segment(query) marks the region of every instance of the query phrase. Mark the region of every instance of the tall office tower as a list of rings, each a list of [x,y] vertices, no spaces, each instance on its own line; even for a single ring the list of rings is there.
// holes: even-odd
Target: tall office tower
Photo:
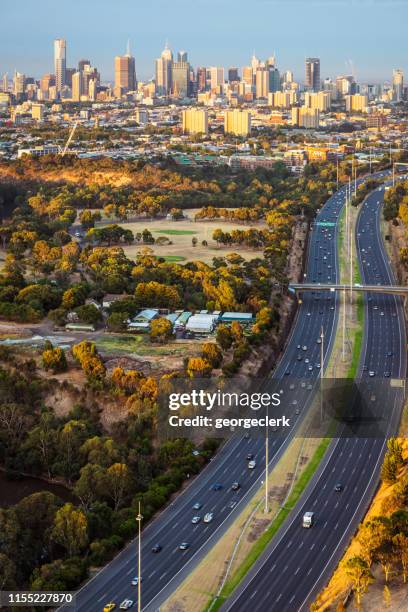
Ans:
[[[188,61],[188,54],[187,52],[183,50],[184,51],[179,51],[177,54],[177,62],[182,62],[187,63]]]
[[[392,83],[393,93],[393,100],[398,102],[402,100],[404,92],[403,89],[404,85],[403,76],[403,71],[400,69],[393,69],[393,79]]]
[[[356,91],[356,85],[353,76],[338,76],[336,79],[336,87],[338,95],[342,97],[349,94],[354,94]]]
[[[276,63],[276,60],[275,55],[273,55],[268,58],[265,63],[267,67],[275,67]]]
[[[228,82],[236,82],[240,80],[239,77],[238,68],[234,67],[230,67],[228,70]]]
[[[248,85],[248,86],[252,86],[254,83],[254,74],[253,70],[251,66],[247,66],[242,68],[242,81]]]
[[[165,48],[163,51],[160,58],[156,59],[156,87],[158,95],[169,95],[172,90],[172,72],[173,56],[172,52],[168,47],[167,42]]]
[[[66,43],[65,39],[54,39],[54,70],[56,78],[56,83],[57,91],[60,92],[66,83]]]
[[[49,95],[49,89],[51,86],[55,86],[55,75],[51,74],[44,74],[40,81],[40,90],[42,95],[42,99],[48,99]]]
[[[8,93],[8,73],[5,73],[2,78],[2,91],[6,93],[7,91]]]
[[[306,58],[305,67],[306,74],[305,77],[305,85],[307,89],[314,91],[320,91],[320,58]]]
[[[88,83],[88,100],[93,101],[95,101],[97,96],[97,92],[98,82],[95,78],[91,78]]]
[[[204,67],[199,67],[196,74],[197,86],[198,91],[201,92],[205,91],[207,86],[207,69]]]
[[[172,92],[175,96],[186,97],[189,95],[190,91],[189,82],[190,84],[190,66],[188,62],[181,61],[177,61],[172,63]]]
[[[209,111],[195,108],[190,109],[182,111],[182,128],[184,133],[195,134],[201,133],[206,135],[208,132],[208,112]]]
[[[26,79],[25,75],[16,71],[15,72],[13,80],[13,92],[16,97],[18,97],[24,94],[25,88],[25,83]]]
[[[254,53],[251,59],[251,69],[252,67],[253,74],[255,74],[257,69],[260,65],[260,61],[255,55],[255,53]]]
[[[135,58],[131,55],[129,42],[125,56],[115,56],[115,78],[114,93],[117,98],[119,98],[124,94],[130,91],[136,91],[137,85],[135,66]]]
[[[82,75],[82,71],[78,71],[73,74],[72,79],[72,100],[76,101],[80,101],[81,100],[81,96],[83,92]]]
[[[267,65],[262,65],[257,68],[255,77],[256,95],[257,99],[263,98],[267,99],[269,93],[279,91],[280,87],[280,77],[279,72],[276,68],[265,66]]]
[[[294,81],[293,72],[290,70],[288,70],[283,73],[282,78],[283,83],[287,83],[288,84],[293,82]]]
[[[80,59],[78,63],[78,71],[82,72],[83,71],[84,71],[85,66],[89,65],[91,64],[90,60],[86,59]]]
[[[211,90],[214,91],[218,89],[224,85],[225,78],[224,77],[224,68],[222,67],[211,67],[210,72]]]
[[[251,113],[248,111],[235,109],[231,111],[226,111],[224,117],[224,133],[228,133],[239,136],[248,136],[251,131]]]

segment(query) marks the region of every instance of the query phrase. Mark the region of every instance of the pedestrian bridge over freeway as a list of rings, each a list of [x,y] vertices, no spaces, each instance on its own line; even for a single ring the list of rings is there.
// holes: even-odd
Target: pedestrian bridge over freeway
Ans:
[[[308,291],[333,291],[331,292],[340,291],[357,291],[387,294],[408,295],[408,287],[401,286],[381,285],[343,284],[330,284],[308,283],[291,283],[288,287],[291,292],[296,293],[300,293]]]

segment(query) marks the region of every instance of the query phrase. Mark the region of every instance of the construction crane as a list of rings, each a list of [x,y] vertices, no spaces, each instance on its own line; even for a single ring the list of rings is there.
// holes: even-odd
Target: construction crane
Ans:
[[[59,154],[63,157],[64,157],[68,149],[78,125],[78,120],[73,126],[63,149],[60,146]]]

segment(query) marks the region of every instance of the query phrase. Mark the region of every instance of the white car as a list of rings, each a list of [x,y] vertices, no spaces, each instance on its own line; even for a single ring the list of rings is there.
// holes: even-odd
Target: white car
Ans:
[[[207,513],[206,513],[203,519],[204,523],[209,523],[213,520],[214,516],[215,515],[211,512]]]
[[[253,460],[252,460],[248,462],[248,468],[250,469],[254,469],[256,466],[256,462]]]
[[[130,609],[133,605],[133,600],[127,599],[125,599],[120,605],[120,609],[122,610],[126,610]]]
[[[137,576],[133,578],[131,582],[132,586],[137,586],[139,581],[138,577]],[[143,579],[141,576],[141,581],[142,583]]]
[[[200,516],[194,516],[192,519],[192,524],[198,524],[200,522],[201,518]]]

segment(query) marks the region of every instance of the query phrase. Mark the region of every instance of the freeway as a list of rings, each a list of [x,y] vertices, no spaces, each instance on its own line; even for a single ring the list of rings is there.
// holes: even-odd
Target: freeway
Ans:
[[[143,531],[142,561],[143,575],[142,603],[144,610],[157,610],[160,604],[194,567],[227,528],[260,485],[264,470],[264,440],[238,437],[226,443],[214,459],[188,487],[154,520]],[[299,309],[296,320],[282,357],[273,375],[275,379],[286,380],[285,394],[288,416],[300,421],[303,417],[302,410],[309,402],[314,392],[313,386],[320,372],[320,345],[318,341],[322,327],[326,338],[324,346],[324,363],[326,363],[332,346],[337,319],[337,297],[328,292],[319,296],[306,296]],[[99,612],[107,602],[113,601],[117,604],[126,598],[137,600],[137,587],[131,585],[132,578],[137,575],[137,541],[133,541],[104,568],[78,591],[76,605],[77,612]],[[315,226],[311,234],[308,251],[306,281],[325,276],[325,280],[337,282],[338,276],[337,250],[336,246],[338,217],[344,203],[345,191],[344,187],[329,199],[318,215],[319,220],[333,223],[334,227]],[[270,466],[272,467],[282,453],[287,443],[285,437],[276,437],[270,441]],[[214,512],[214,520],[210,523],[191,524],[192,517],[198,513],[201,517],[207,512]],[[251,452],[256,462],[255,470],[248,470],[246,457]],[[302,377],[307,381],[304,387],[290,383],[289,379]],[[162,551],[154,555],[151,548],[156,544],[162,545]],[[241,485],[238,491],[231,491],[231,484],[237,480]],[[182,541],[191,544],[187,550],[178,550]],[[192,510],[195,503],[203,504],[199,512]],[[212,490],[214,482],[222,485],[221,490]],[[307,347],[304,352],[297,347]],[[305,361],[305,356],[310,361],[308,366]],[[298,360],[300,351],[303,359]]]
[[[365,297],[365,329],[359,378],[370,396],[372,414],[381,426],[384,435],[379,434],[377,429],[363,437],[340,437],[333,441],[328,458],[320,473],[307,489],[278,538],[276,538],[229,601],[223,605],[223,612],[271,612],[284,610],[288,612],[305,612],[328,579],[341,558],[345,548],[366,510],[378,483],[379,473],[386,445],[386,438],[397,431],[403,400],[403,391],[389,384],[393,378],[401,379],[406,377],[406,331],[401,298],[394,295],[383,295],[375,293]],[[363,283],[391,285],[395,284],[380,232],[380,207],[384,192],[381,187],[369,195],[362,206],[357,223],[356,236],[359,264]],[[302,529],[302,516],[308,510],[316,513],[316,524],[310,529]],[[342,487],[341,493],[334,490],[339,482]]]

